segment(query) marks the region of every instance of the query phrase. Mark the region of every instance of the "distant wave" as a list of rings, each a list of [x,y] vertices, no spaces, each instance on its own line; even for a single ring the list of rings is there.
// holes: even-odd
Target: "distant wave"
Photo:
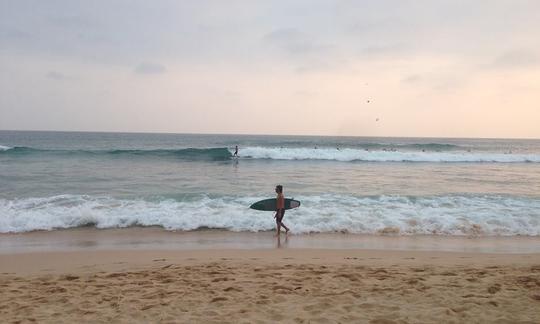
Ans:
[[[357,148],[364,149],[389,150],[402,150],[437,151],[445,151],[462,150],[466,150],[466,148],[457,145],[440,143],[360,143]]]
[[[81,150],[47,149],[40,149],[25,147],[9,147],[2,146],[0,149],[0,154],[6,154],[22,156],[26,155],[35,154],[71,155],[93,155],[114,156],[167,157],[171,157],[188,160],[206,160],[219,161],[231,159],[232,155],[231,152],[226,148],[197,148],[175,149],[134,150],[127,150],[123,149],[113,150]],[[3,147],[7,149],[2,150]]]
[[[320,148],[262,147],[241,147],[239,152],[242,159],[300,160],[326,160],[348,162],[471,162],[521,163],[525,162],[540,163],[540,154],[513,154],[482,152],[452,151],[441,152],[437,151],[424,151],[420,150],[412,151],[359,149],[355,148],[332,148],[324,147]],[[163,158],[167,157],[184,160],[205,161],[225,161],[232,159],[232,150],[224,147],[208,148],[164,149],[143,150],[137,149],[131,150],[127,149],[105,150],[62,150],[40,149],[25,147],[16,147],[0,146],[0,155],[24,156],[35,154],[63,155],[70,156],[83,155],[116,157],[121,156],[155,158]],[[443,145],[441,144],[424,144],[428,145]]]
[[[152,156],[170,156],[190,160],[213,160],[218,161],[231,159],[232,155],[227,148],[188,148],[184,149],[172,149],[174,150],[167,149],[145,150],[115,150],[105,151],[106,154],[117,155],[129,155]]]
[[[397,144],[396,146],[400,147],[404,147],[408,148],[409,147],[418,149],[433,150],[437,151],[438,150],[454,150],[463,149],[463,147],[457,145],[449,144],[429,143],[425,144]]]
[[[502,163],[523,162],[540,162],[540,154],[511,154],[479,152],[424,152],[420,151],[410,152],[371,150],[364,150],[345,148],[340,149],[334,148],[279,148],[257,147],[241,148],[240,154],[243,158],[262,159],[289,160],[331,160],[347,162],[355,161],[376,162],[498,162]]]
[[[286,224],[297,234],[317,232],[340,232],[381,235],[419,235],[423,234],[461,236],[475,235],[482,236],[513,236],[517,235],[540,236],[540,198],[531,198],[495,195],[397,196],[392,195],[362,196],[326,194],[294,197],[302,202],[301,208],[286,212]],[[271,213],[252,210],[248,208],[250,204],[265,197],[254,196],[246,197],[224,196],[212,197],[201,195],[178,200],[166,199],[142,200],[67,194],[50,197],[14,199],[0,199],[0,233],[23,232],[38,230],[50,230],[88,226],[99,228],[118,228],[134,226],[160,226],[169,230],[195,230],[201,228],[210,228],[234,231],[249,231],[253,232],[272,230],[275,224]]]
[[[267,147],[279,147],[283,146],[289,148],[312,148],[316,147],[321,148],[328,148],[345,147],[357,149],[384,150],[402,150],[449,151],[461,150],[466,151],[468,147],[444,143],[387,143],[365,142],[356,142],[352,148],[349,143],[341,143],[338,141],[334,143],[315,141],[300,141],[284,140],[280,142],[271,141],[263,146]]]

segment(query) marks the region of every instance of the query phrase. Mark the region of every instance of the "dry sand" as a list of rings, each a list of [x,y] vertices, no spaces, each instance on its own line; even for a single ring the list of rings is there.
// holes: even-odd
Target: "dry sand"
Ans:
[[[271,323],[275,322],[330,323],[540,323],[540,254],[500,254],[408,251],[296,249],[230,250],[209,250],[105,251],[84,251],[0,254],[0,322],[90,323],[101,322],[145,323],[152,322],[210,323]]]

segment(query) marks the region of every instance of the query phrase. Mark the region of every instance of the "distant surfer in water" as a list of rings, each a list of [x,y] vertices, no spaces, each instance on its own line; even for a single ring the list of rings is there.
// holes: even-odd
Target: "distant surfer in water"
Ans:
[[[238,145],[235,146],[235,151],[233,155],[234,157],[238,157]]]
[[[289,229],[289,228],[285,226],[282,221],[284,216],[285,210],[285,201],[283,193],[283,189],[282,185],[277,185],[275,189],[276,194],[277,192],[276,205],[276,212],[275,216],[277,228],[277,232],[276,236],[278,236],[279,238],[281,226],[282,227],[286,230],[286,234],[288,233]]]

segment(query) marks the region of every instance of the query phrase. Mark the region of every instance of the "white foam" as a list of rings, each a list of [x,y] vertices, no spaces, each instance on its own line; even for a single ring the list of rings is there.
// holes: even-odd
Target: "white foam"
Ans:
[[[417,197],[391,196],[360,197],[328,194],[329,195],[297,197],[303,203],[299,209],[287,211],[284,220],[294,233],[329,232],[342,232],[372,234],[391,233],[401,235],[425,234],[446,235],[501,235],[506,236],[521,235],[540,236],[540,198],[521,198],[502,196],[449,196]],[[211,198],[204,196],[188,201],[160,200],[156,201],[124,200],[107,197],[72,195],[63,195],[45,198],[30,198],[10,200],[0,199],[0,232],[22,232],[36,230],[50,230],[92,225],[98,228],[130,227],[135,225],[160,226],[170,230],[192,230],[203,227],[224,229],[232,231],[259,231],[272,230],[275,226],[272,213],[252,210],[246,206],[264,197],[231,197]]]
[[[0,151],[6,151],[10,149],[12,149],[12,147],[1,145],[0,146]]]
[[[419,151],[415,152],[385,151],[369,151],[357,149],[345,148],[340,149],[332,148],[281,148],[259,147],[246,147],[241,149],[240,154],[242,158],[263,159],[290,160],[332,160],[345,162],[354,161],[379,162],[498,162],[502,163],[531,162],[540,163],[540,154],[511,154],[479,152],[423,152]]]

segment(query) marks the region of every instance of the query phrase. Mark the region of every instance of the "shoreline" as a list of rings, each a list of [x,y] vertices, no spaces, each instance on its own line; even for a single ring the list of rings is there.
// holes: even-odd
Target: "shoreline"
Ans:
[[[222,230],[171,231],[158,227],[139,227],[104,229],[84,227],[51,231],[39,231],[19,233],[0,233],[0,255],[5,254],[37,252],[113,250],[173,250],[260,249],[344,249],[406,251],[440,251],[453,252],[518,254],[523,253],[540,253],[540,237],[516,236],[490,236],[480,237],[425,235],[408,236],[331,233],[321,233],[281,236],[279,242],[272,231],[264,232],[234,232]]]

